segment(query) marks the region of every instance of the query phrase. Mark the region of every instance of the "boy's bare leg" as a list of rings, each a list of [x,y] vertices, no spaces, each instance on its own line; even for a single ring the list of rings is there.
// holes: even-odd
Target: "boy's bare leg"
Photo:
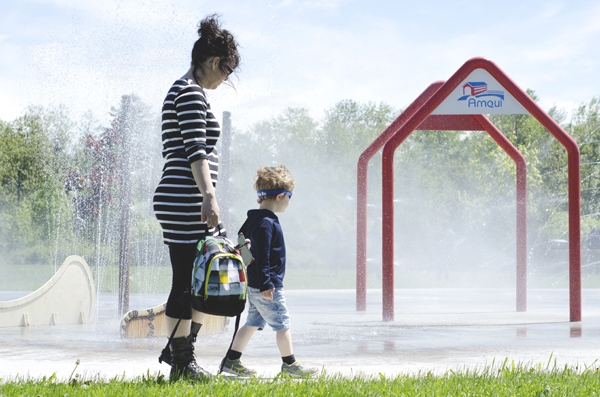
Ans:
[[[253,327],[244,325],[240,328],[236,334],[234,341],[232,345],[231,350],[239,352],[243,352],[249,341],[258,328],[259,327]]]
[[[285,329],[276,332],[277,345],[281,355],[281,357],[287,357],[293,355],[292,341],[290,329]]]

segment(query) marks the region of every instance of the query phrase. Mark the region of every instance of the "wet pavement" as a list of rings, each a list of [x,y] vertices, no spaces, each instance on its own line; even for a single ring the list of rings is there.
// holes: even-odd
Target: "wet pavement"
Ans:
[[[515,290],[501,289],[397,289],[395,301],[395,322],[382,322],[381,290],[368,290],[366,312],[355,311],[355,290],[291,290],[286,292],[292,319],[292,333],[295,355],[306,366],[322,368],[329,374],[395,375],[399,373],[445,372],[449,370],[477,369],[506,359],[529,365],[560,365],[600,367],[597,361],[600,351],[600,290],[583,290],[583,322],[569,323],[568,290],[561,289],[528,290],[528,312],[515,312]],[[73,373],[88,378],[99,377],[105,379],[120,376],[131,378],[147,374],[168,373],[169,367],[156,359],[167,338],[121,339],[119,332],[120,319],[116,315],[116,295],[100,294],[95,322],[85,325],[70,325],[0,328],[0,378],[30,377],[38,378],[56,373],[59,379],[68,379]],[[271,377],[278,373],[281,363],[275,342],[275,333],[268,328],[256,333],[242,356],[243,362],[262,376]],[[196,346],[199,364],[214,374],[230,343],[233,329],[232,321],[224,332],[200,337]],[[131,308],[144,308],[162,303],[167,295],[147,296],[131,295]],[[0,300],[14,299],[24,294],[14,292],[0,292]]]

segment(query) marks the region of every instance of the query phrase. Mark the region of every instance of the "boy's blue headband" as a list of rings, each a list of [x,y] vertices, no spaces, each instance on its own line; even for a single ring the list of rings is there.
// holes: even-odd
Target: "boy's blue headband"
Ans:
[[[287,190],[281,189],[277,190],[258,190],[257,192],[259,199],[264,199],[268,196],[273,195],[277,195],[283,193],[287,194],[290,199],[292,198],[292,192]]]

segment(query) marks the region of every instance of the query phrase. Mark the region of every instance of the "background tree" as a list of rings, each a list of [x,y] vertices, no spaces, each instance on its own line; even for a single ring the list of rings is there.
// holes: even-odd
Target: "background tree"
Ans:
[[[62,109],[31,108],[14,122],[0,122],[0,248],[3,261],[12,263],[61,262],[66,254],[80,253],[93,265],[113,265],[118,262],[119,244],[117,223],[123,208],[123,169],[126,161],[131,197],[128,206],[131,229],[131,264],[148,267],[145,278],[134,282],[153,284],[152,266],[168,263],[158,223],[153,216],[151,199],[164,163],[161,157],[160,122],[134,95],[127,95],[112,111],[112,123],[106,127],[86,114],[75,124]],[[257,207],[252,179],[257,167],[282,163],[289,167],[298,183],[292,205],[282,219],[288,240],[290,265],[328,273],[354,269],[356,162],[359,155],[399,114],[389,105],[344,100],[325,110],[323,118],[313,118],[306,109],[290,109],[242,130],[234,130],[232,145],[231,207],[221,209],[230,212],[232,221],[226,226],[234,235],[245,218],[248,209]],[[510,265],[514,259],[515,164],[484,132],[442,131],[416,131],[401,145],[395,155],[397,236],[398,266],[424,270],[446,262],[473,271]],[[492,115],[491,119],[526,157],[528,166],[528,202],[529,244],[532,251],[556,239],[567,239],[567,159],[565,149],[535,120],[527,115]],[[581,144],[582,232],[584,237],[600,225],[598,201],[599,103],[596,97],[573,112],[568,123],[566,112],[553,108],[548,111]],[[369,164],[369,262],[380,267],[381,235],[381,157],[379,152]],[[123,138],[125,129],[131,144],[126,155]],[[123,129],[124,114],[131,122]]]
[[[50,259],[47,248],[48,241],[54,238],[64,215],[62,208],[62,179],[65,175],[65,163],[69,161],[70,131],[72,123],[68,118],[64,109],[46,110],[39,108],[29,108],[25,114],[11,123],[0,122],[0,235],[2,235],[0,250],[11,254],[3,258],[17,263],[27,261],[42,261]]]

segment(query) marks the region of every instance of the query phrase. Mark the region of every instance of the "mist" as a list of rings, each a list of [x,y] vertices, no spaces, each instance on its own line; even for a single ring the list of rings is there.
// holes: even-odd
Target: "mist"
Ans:
[[[160,227],[152,211],[152,195],[162,171],[160,122],[154,111],[134,95],[124,95],[110,112],[110,125],[89,117],[70,119],[66,108],[60,112],[34,108],[13,123],[5,123],[5,128],[46,131],[50,144],[59,136],[70,136],[67,144],[53,147],[56,163],[33,188],[21,206],[33,205],[37,192],[49,192],[44,200],[55,203],[34,217],[38,224],[3,215],[0,268],[10,273],[2,287],[34,290],[46,281],[68,255],[79,254],[91,265],[99,293],[115,293],[119,287],[118,269],[125,187],[128,193],[129,256],[131,292],[144,296],[167,295],[170,282],[170,266]],[[313,118],[307,109],[292,108],[248,126],[238,123],[235,113],[231,113],[230,160],[222,163],[216,195],[229,237],[234,239],[249,209],[258,208],[253,183],[257,167],[286,164],[296,181],[294,196],[288,209],[279,215],[288,248],[286,285],[287,289],[356,288],[356,164],[359,155],[401,112],[389,105],[343,100],[324,110],[323,118]],[[511,288],[515,286],[516,262],[516,202],[514,162],[483,132],[439,131],[415,131],[397,150],[395,160],[395,286],[401,288]],[[528,176],[528,286],[566,287],[568,278],[565,168],[550,165],[558,153],[552,144],[553,138],[535,123],[530,127],[536,137],[530,145],[536,148]],[[381,188],[381,151],[369,164],[367,288],[381,288]],[[584,251],[584,276],[594,277],[597,260],[595,250]],[[32,228],[31,239],[19,241],[10,227]],[[583,232],[584,240],[596,224],[587,216]],[[497,119],[507,135],[513,138],[507,120]],[[10,194],[4,194],[4,206],[9,205]],[[224,153],[223,136],[217,148]],[[129,185],[122,185],[126,175]]]

